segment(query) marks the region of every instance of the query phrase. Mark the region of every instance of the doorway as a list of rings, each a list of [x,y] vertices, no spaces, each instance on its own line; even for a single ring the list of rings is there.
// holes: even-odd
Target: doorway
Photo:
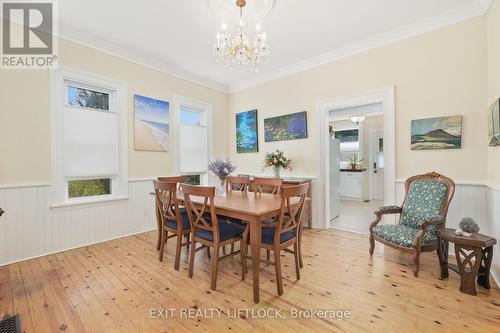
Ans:
[[[347,217],[352,209],[351,218],[344,218],[345,221],[351,220],[357,222],[338,225],[333,224],[334,228],[344,229],[356,232],[367,233],[369,224],[373,219],[373,211],[380,206],[395,204],[395,183],[394,98],[394,87],[387,88],[344,97],[339,97],[318,103],[320,127],[320,175],[318,191],[324,194],[319,201],[319,217],[325,229],[331,227],[336,213],[340,216],[344,212]],[[356,125],[358,132],[358,158],[363,159],[363,171],[353,170],[346,170],[345,177],[336,177],[336,172],[332,172],[331,164],[336,165],[334,160],[339,159],[338,170],[355,157],[351,151],[348,162],[343,158],[332,153],[332,144],[339,144],[343,134],[349,135],[354,133],[344,133],[338,138],[332,138],[330,134],[330,124],[332,119],[340,121],[350,119],[355,113],[355,109],[363,107],[367,117]],[[369,122],[362,123],[366,120],[374,117],[377,112],[381,117],[380,122],[368,131],[363,131],[363,126],[367,127]],[[359,172],[364,172],[366,187],[351,186],[360,180]],[[382,168],[379,161],[374,165],[376,159],[381,157],[381,152],[383,157]],[[381,144],[378,150],[375,143],[369,143],[373,140]],[[341,193],[342,181],[347,192]],[[337,201],[340,209],[334,207]],[[371,189],[368,185],[373,182]],[[356,213],[363,212],[362,216]],[[367,108],[372,108],[372,113]],[[373,173],[373,177],[368,175]]]

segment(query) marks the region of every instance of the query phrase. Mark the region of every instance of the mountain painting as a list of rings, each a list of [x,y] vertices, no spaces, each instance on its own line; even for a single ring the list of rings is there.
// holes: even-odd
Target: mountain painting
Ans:
[[[500,100],[497,100],[496,102],[491,105],[488,117],[489,117],[489,146],[493,147],[494,146],[500,146]]]
[[[245,112],[236,113],[236,139],[237,153],[251,153],[258,152],[258,139],[257,110],[253,110]]]
[[[307,111],[291,114],[270,118],[264,120],[265,142],[270,142],[291,140],[307,138]]]
[[[411,121],[411,150],[455,149],[461,149],[462,127],[462,116],[451,116],[449,117],[444,117],[424,119],[414,120]]]

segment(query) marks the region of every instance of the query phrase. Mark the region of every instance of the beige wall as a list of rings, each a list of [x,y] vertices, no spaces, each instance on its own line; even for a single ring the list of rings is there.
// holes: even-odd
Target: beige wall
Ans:
[[[487,39],[488,61],[488,105],[491,105],[495,100],[500,98],[500,0],[493,0],[491,7],[487,16]],[[500,147],[490,147],[488,150],[488,183],[496,188],[500,188]]]
[[[174,94],[211,103],[214,109],[214,156],[225,156],[228,148],[226,131],[227,117],[227,98],[226,94],[121,59],[65,40],[59,40],[59,64],[128,82],[129,140],[129,178],[152,177],[174,173],[174,136],[170,132],[170,141],[172,149],[168,152],[152,152],[134,151],[133,140],[133,94],[139,94],[169,101],[171,105],[170,121],[172,121],[172,107]],[[49,76],[46,70],[0,70],[0,160],[0,185],[27,183],[50,182],[50,123],[49,100]]]
[[[392,85],[396,86],[396,178],[405,178],[418,173],[433,170],[444,173],[459,181],[484,181],[486,177],[487,149],[485,143],[487,139],[486,115],[484,111],[486,98],[486,50],[485,17],[480,17],[378,49],[373,50],[330,64],[325,65],[229,95],[229,156],[245,171],[251,172],[261,169],[264,153],[280,147],[294,162],[294,175],[319,175],[319,153],[317,101],[367,91]],[[410,151],[410,121],[414,119],[449,115],[463,115],[463,142],[461,150],[419,151]],[[273,143],[264,143],[263,118],[308,110],[309,135],[307,139]],[[235,144],[234,113],[253,109],[258,107],[260,148],[258,154],[236,154]]]

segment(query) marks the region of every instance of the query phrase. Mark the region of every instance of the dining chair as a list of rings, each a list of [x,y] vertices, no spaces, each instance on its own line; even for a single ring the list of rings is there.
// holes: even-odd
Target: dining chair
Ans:
[[[182,246],[189,246],[189,237],[191,230],[189,220],[186,212],[181,210],[177,197],[178,186],[176,182],[154,181],[153,182],[155,190],[156,203],[161,221],[161,235],[159,260],[163,262],[164,250],[165,246],[169,238],[177,237],[176,251],[174,269],[179,271],[180,255]],[[187,239],[187,243],[182,243],[184,235]],[[172,235],[168,235],[169,231]]]
[[[165,177],[158,177],[157,179],[158,181],[175,182],[180,185],[182,183],[186,182],[187,177],[185,176],[169,176]],[[156,214],[158,231],[157,240],[157,250],[159,251],[160,249],[162,225],[161,220],[160,213],[157,205],[156,210]],[[186,209],[182,208],[180,209],[186,211],[184,210]]]
[[[305,202],[309,187],[308,183],[298,185],[281,187],[281,206],[279,215],[273,219],[271,223],[262,224],[261,248],[274,252],[274,263],[268,259],[266,263],[275,265],[277,288],[279,296],[283,294],[283,286],[281,268],[281,250],[294,254],[296,275],[298,281],[300,277],[299,248],[299,238]],[[246,260],[250,258],[247,256],[248,248],[248,238],[249,228],[246,228],[243,236],[241,245],[242,259],[242,280],[244,280],[247,269]],[[298,202],[292,203],[293,198],[298,198]],[[259,269],[257,266],[252,269]],[[293,245],[293,250],[289,249]]]
[[[254,177],[253,184],[253,191],[256,192],[263,193],[263,187],[268,187],[272,188],[272,194],[279,194],[280,188],[283,184],[283,180],[278,178],[262,178]]]
[[[214,202],[215,198],[215,187],[196,186],[192,185],[182,184],[181,187],[183,194],[192,233],[189,261],[189,266],[188,277],[193,278],[195,253],[205,248],[209,249],[213,247],[213,252],[211,258],[211,289],[216,290],[218,260],[229,257],[242,253],[239,251],[230,253],[219,258],[219,248],[241,241],[243,233],[245,229],[241,226],[231,223],[220,222],[215,210]],[[203,204],[194,204],[191,199],[191,196],[201,197],[203,200]],[[201,247],[196,248],[196,243],[202,243]]]
[[[248,191],[249,181],[249,177],[247,176],[228,176],[226,180],[226,192],[233,191],[233,190],[245,192]]]

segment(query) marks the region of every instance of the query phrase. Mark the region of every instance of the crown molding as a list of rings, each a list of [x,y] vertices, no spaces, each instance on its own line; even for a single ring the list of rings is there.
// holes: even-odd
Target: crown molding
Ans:
[[[167,74],[183,80],[225,93],[228,93],[228,86],[218,82],[202,77],[190,72],[181,70],[170,64],[164,61],[158,60],[143,54],[117,45],[94,36],[89,35],[73,29],[66,25],[59,24],[58,37],[83,46],[91,48],[104,53],[130,62],[136,64]]]
[[[233,93],[271,81],[326,64],[335,62],[364,52],[391,44],[416,36],[483,15],[487,12],[487,8],[492,0],[474,0],[462,6],[444,13],[379,35],[326,53],[291,65],[280,68],[270,73],[259,75],[258,77],[231,84],[229,86],[229,93]]]
[[[488,11],[491,5],[492,1],[493,0],[475,0],[478,1],[480,5],[484,8],[485,12],[489,12]]]

